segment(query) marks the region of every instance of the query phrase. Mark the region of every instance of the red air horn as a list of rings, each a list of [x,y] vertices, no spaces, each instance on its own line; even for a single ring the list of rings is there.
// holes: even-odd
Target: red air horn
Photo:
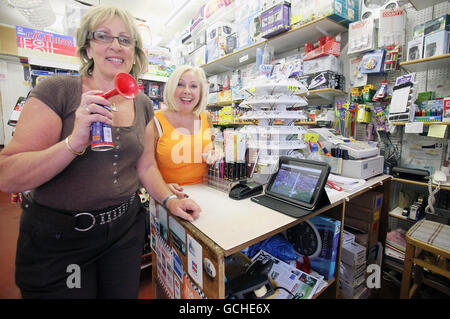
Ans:
[[[112,129],[111,125],[100,122],[93,122],[91,125],[91,129],[90,133],[91,137],[91,149],[94,151],[104,151],[111,150],[114,146],[112,135]],[[136,81],[130,74],[126,73],[118,73],[114,79],[115,88],[107,92],[102,95],[105,99],[112,97],[118,94],[127,99],[131,99],[135,98],[138,94],[138,86]],[[110,110],[109,106],[102,106],[109,110]]]
[[[138,94],[138,85],[136,81],[130,74],[126,73],[119,73],[114,77],[115,88],[109,91],[102,95],[106,99],[114,96],[118,94],[127,99],[131,99],[135,98]]]

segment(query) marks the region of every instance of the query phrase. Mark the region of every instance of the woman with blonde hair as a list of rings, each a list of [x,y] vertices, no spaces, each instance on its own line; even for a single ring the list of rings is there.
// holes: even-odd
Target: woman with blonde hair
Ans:
[[[205,112],[206,107],[208,90],[206,77],[204,72],[201,68],[184,65],[176,68],[166,84],[164,95],[165,109],[155,112],[155,116],[146,129],[144,154],[138,165],[138,170],[142,180],[150,182],[144,185],[150,194],[154,196],[156,200],[163,203],[172,213],[190,221],[198,217],[201,210],[195,203],[186,199],[187,195],[183,193],[182,185],[201,183],[203,175],[207,174],[207,165],[212,163],[217,159],[213,149],[212,122],[209,113]]]

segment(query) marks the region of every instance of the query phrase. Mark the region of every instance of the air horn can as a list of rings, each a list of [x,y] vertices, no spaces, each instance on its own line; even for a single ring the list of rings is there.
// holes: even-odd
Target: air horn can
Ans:
[[[114,146],[112,135],[112,125],[101,122],[92,122],[90,131],[91,145],[91,149],[94,151],[104,151],[111,150]],[[118,94],[127,99],[132,99],[136,97],[138,93],[138,86],[136,80],[132,76],[127,73],[118,73],[115,77],[114,82],[116,87],[101,96],[107,99],[114,96]],[[103,107],[110,111],[110,107],[106,105],[100,105]]]

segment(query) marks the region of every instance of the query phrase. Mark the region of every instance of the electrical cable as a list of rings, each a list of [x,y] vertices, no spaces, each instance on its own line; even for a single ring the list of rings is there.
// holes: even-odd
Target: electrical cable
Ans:
[[[278,286],[274,288],[275,291],[279,289],[286,291],[287,293],[293,297],[293,299],[296,299],[296,295],[295,295],[288,290],[287,288],[279,286]]]
[[[433,192],[432,185],[432,178],[430,175],[429,179],[428,184],[429,197],[428,195],[428,204],[425,209],[425,212],[429,214],[435,214],[435,210],[433,205],[434,205],[436,201],[435,196],[439,191],[440,189],[440,182],[437,182],[437,186]]]

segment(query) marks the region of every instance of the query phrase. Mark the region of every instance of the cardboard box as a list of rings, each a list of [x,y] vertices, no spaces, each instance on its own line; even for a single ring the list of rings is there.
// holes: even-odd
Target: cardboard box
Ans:
[[[368,246],[368,241],[369,235],[367,231],[364,231],[348,225],[347,223],[344,227],[346,231],[347,231],[355,236],[354,242],[355,242],[366,247]]]
[[[351,217],[346,217],[345,220],[345,224],[346,224],[367,233],[368,234],[367,239],[367,243],[363,242],[362,239],[361,237],[361,243],[359,243],[367,248],[368,248],[372,247],[377,244],[378,240],[379,226],[379,220],[375,221],[372,223]],[[358,242],[358,241],[355,236],[355,241]]]
[[[348,243],[350,244],[343,245],[342,248],[341,253],[341,257],[342,261],[351,267],[356,268],[360,265],[366,263],[366,248],[363,246],[357,243]]]
[[[351,204],[355,204],[364,207],[374,209],[381,207],[382,207],[383,201],[383,193],[381,193],[374,191],[368,191],[352,199]]]
[[[381,207],[375,208],[377,209],[368,208],[354,204],[350,203],[346,206],[346,209],[345,216],[354,218],[371,223],[375,222],[375,221],[379,220],[381,212]]]

